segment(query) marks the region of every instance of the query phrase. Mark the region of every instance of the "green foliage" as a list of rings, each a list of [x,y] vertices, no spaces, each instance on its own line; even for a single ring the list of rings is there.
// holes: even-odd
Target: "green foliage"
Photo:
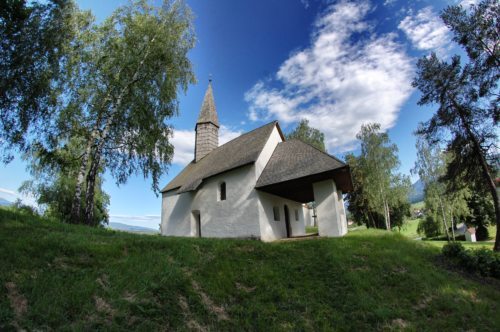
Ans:
[[[346,160],[351,169],[354,190],[346,195],[349,202],[348,209],[357,223],[365,223],[368,227],[385,228],[401,227],[405,216],[410,216],[410,205],[408,201],[408,195],[411,186],[409,178],[395,172],[399,165],[399,160],[397,156],[397,148],[395,144],[391,143],[387,133],[380,131],[380,124],[363,125],[357,137],[361,142],[361,154],[358,158],[351,154],[346,155]]]
[[[444,22],[454,34],[453,40],[465,49],[468,59],[463,59],[457,55],[453,56],[450,61],[440,60],[434,53],[419,60],[417,64],[417,74],[412,84],[421,91],[420,105],[431,104],[438,104],[438,109],[431,119],[419,126],[418,133],[432,143],[445,141],[452,155],[446,170],[446,178],[451,180],[450,184],[465,184],[478,193],[486,191],[490,193],[495,209],[495,222],[500,224],[500,207],[494,179],[498,170],[497,144],[498,140],[498,122],[500,118],[498,86],[500,75],[500,51],[497,46],[498,42],[498,18],[500,14],[500,3],[495,0],[484,0],[476,6],[472,6],[470,12],[459,6],[451,6],[444,10],[441,16]],[[497,239],[495,243],[495,250],[500,250],[500,228],[497,228]]]
[[[472,273],[478,273],[483,276],[497,278],[495,279],[500,279],[500,254],[487,249],[467,250],[459,243],[455,242],[443,246],[442,252],[444,256],[450,258],[451,262],[455,264],[456,266],[464,269]]]
[[[67,0],[37,1],[13,0],[5,0],[0,6],[0,151],[3,162],[7,162],[12,159],[11,150],[15,148],[23,150],[28,147],[31,139],[40,137],[52,115],[60,94],[62,70],[61,68],[67,56],[67,47],[74,34],[71,19],[75,9],[73,1]]]
[[[24,182],[19,191],[36,197],[38,203],[44,210],[44,215],[67,223],[76,223],[72,218],[72,209],[73,197],[77,179],[75,178],[79,168],[78,161],[78,157],[82,152],[81,140],[74,139],[61,149],[49,152],[38,146],[38,149],[32,148],[29,156],[25,157],[30,163],[28,168],[30,171],[33,180]],[[101,172],[97,177],[95,189],[93,217],[89,225],[96,226],[108,223],[108,214],[107,209],[110,201],[109,197],[102,189]],[[81,206],[85,207],[85,202],[83,201]]]
[[[158,179],[168,168],[173,156],[173,147],[169,140],[173,132],[166,120],[178,114],[178,93],[187,89],[188,84],[195,82],[191,63],[187,56],[195,41],[190,10],[180,2],[167,1],[159,8],[149,6],[146,1],[133,1],[128,5],[120,8],[99,25],[89,22],[91,28],[82,30],[74,42],[72,61],[67,67],[68,79],[71,86],[69,93],[69,106],[62,115],[61,120],[72,124],[78,121],[85,136],[94,144],[91,163],[97,163],[108,169],[119,185],[124,183],[131,174],[139,172],[152,179],[152,189],[159,191]]]
[[[288,134],[286,135],[286,139],[298,139],[313,146],[322,151],[326,153],[326,149],[324,141],[324,134],[317,129],[313,128],[309,126],[309,121],[304,119],[300,121],[296,128]]]
[[[32,206],[23,203],[21,199],[17,199],[12,206],[13,209],[21,214],[26,215],[31,217],[35,216],[39,216],[39,214],[37,210]]]
[[[465,249],[461,243],[459,242],[451,242],[442,247],[442,251],[443,255],[447,257],[458,257]]]
[[[474,193],[467,199],[467,204],[470,211],[470,215],[466,219],[467,225],[476,227],[483,226],[487,226],[494,223],[495,213],[493,204],[490,197]]]
[[[429,215],[419,221],[417,229],[418,234],[423,234],[427,237],[433,237],[438,235],[441,234],[440,230],[440,226],[439,222],[436,221],[432,215]]]
[[[0,330],[95,330],[128,331],[185,330],[192,326],[200,326],[206,330],[220,331],[251,330],[336,330],[340,326],[346,330],[398,330],[403,322],[410,330],[469,330],[494,331],[500,324],[496,309],[500,300],[500,292],[495,285],[480,283],[449,272],[434,263],[439,249],[391,233],[374,230],[355,231],[343,238],[271,243],[242,240],[181,238],[130,234],[48,221],[37,217],[31,218],[0,209],[0,318]],[[13,283],[19,295],[27,299],[27,311],[18,317],[10,306],[6,283]],[[224,311],[229,319],[219,319],[217,314]]]

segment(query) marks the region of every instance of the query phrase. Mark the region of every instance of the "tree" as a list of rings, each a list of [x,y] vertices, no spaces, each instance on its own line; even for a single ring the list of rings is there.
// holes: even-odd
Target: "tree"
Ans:
[[[304,119],[299,122],[296,128],[287,135],[286,134],[286,139],[298,139],[313,146],[322,151],[326,152],[324,140],[324,134],[317,129],[313,128],[309,126],[309,121]]]
[[[395,172],[399,164],[397,154],[397,147],[391,143],[386,132],[380,132],[380,124],[370,124],[362,126],[357,138],[361,141],[361,154],[358,158],[351,154],[346,156],[346,160],[351,168],[354,190],[346,195],[349,202],[348,208],[357,222],[363,222],[369,227],[384,228],[388,230],[394,227],[402,226],[404,217],[409,215],[408,193],[410,189],[410,182],[408,178]]]
[[[85,220],[91,220],[93,211],[93,198],[96,175],[100,167],[108,168],[119,184],[125,183],[130,174],[141,172],[145,177],[152,176],[152,187],[155,192],[159,191],[158,181],[161,174],[167,170],[173,156],[173,147],[169,141],[173,129],[164,121],[178,113],[177,95],[179,88],[186,90],[188,84],[194,82],[194,75],[187,53],[194,45],[191,14],[188,8],[179,2],[165,2],[161,8],[150,7],[145,1],[139,1],[119,9],[101,25],[84,35],[81,41],[89,46],[78,63],[77,70],[83,67],[94,69],[85,73],[90,80],[83,82],[81,75],[78,79],[79,88],[89,93],[83,104],[80,95],[71,94],[76,105],[94,105],[85,112],[85,126],[89,134],[87,144],[89,155],[82,160],[82,170],[88,160],[89,169],[86,179],[86,199]]]
[[[474,226],[476,229],[476,237],[478,241],[487,240],[489,235],[487,227],[494,219],[494,210],[493,205],[490,199],[484,195],[474,193],[468,198],[467,203],[470,210],[470,213],[466,219],[466,224],[469,226]]]
[[[72,138],[64,147],[55,151],[47,151],[41,146],[32,146],[30,151],[31,155],[25,157],[30,163],[28,168],[34,180],[25,181],[20,188],[20,192],[29,193],[35,197],[39,206],[43,207],[44,213],[47,217],[52,217],[63,222],[72,223],[76,222],[71,218],[72,200],[76,182],[76,176],[79,166],[78,157],[82,152],[82,140],[77,138]],[[102,169],[97,176],[96,185],[96,194],[94,197],[94,213],[90,225],[95,226],[106,224],[108,220],[107,206],[109,205],[109,196],[101,189],[102,181]]]
[[[46,124],[52,117],[54,108],[57,104],[61,94],[60,83],[62,65],[66,56],[67,47],[74,34],[74,30],[71,22],[76,8],[71,0],[53,0],[42,3],[38,2],[28,2],[24,0],[5,0],[0,7],[0,147],[3,162],[9,162],[12,158],[12,149],[19,149],[25,152],[29,147],[31,138],[39,138]]]
[[[443,224],[443,229],[446,234],[449,242],[450,238],[449,229],[446,215],[445,206],[443,200],[446,189],[445,190],[445,185],[441,180],[445,173],[445,163],[444,154],[440,149],[438,145],[429,145],[422,137],[418,137],[416,145],[417,149],[417,159],[411,173],[418,174],[421,180],[424,184],[425,201],[427,214],[432,214],[432,218],[424,222],[428,224],[435,221],[441,220]],[[437,206],[433,203],[437,202]]]
[[[494,203],[496,224],[500,226],[500,210],[497,189],[494,181],[497,171],[494,163],[498,149],[497,143],[498,121],[500,117],[498,86],[498,80],[500,76],[498,21],[500,14],[500,4],[494,0],[486,0],[467,11],[460,6],[450,6],[442,12],[441,18],[454,34],[453,40],[465,49],[468,59],[463,61],[459,55],[453,56],[449,62],[440,60],[434,53],[419,60],[417,64],[417,75],[412,84],[421,91],[420,105],[437,104],[438,109],[431,119],[419,127],[418,133],[431,142],[446,141],[449,150],[453,152],[453,158],[447,168],[447,177],[461,176],[476,192],[487,187]],[[494,250],[500,252],[500,227],[498,227]]]

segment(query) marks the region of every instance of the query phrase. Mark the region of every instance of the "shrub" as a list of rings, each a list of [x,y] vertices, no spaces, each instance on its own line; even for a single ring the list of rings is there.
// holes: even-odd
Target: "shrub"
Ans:
[[[421,220],[418,225],[417,232],[420,234],[425,234],[426,237],[433,237],[439,235],[439,226],[432,216],[427,216],[427,217]]]
[[[443,255],[450,258],[452,262],[471,273],[478,273],[483,276],[488,277],[492,277],[500,279],[500,254],[487,249],[471,250],[466,250],[460,243],[454,242],[445,245],[442,250]]]
[[[451,242],[443,246],[442,251],[443,255],[449,257],[457,257],[461,252],[465,251],[465,249],[461,243],[457,242]]]
[[[476,229],[476,240],[479,241],[483,241],[488,239],[489,235],[488,228],[483,225],[479,225]]]

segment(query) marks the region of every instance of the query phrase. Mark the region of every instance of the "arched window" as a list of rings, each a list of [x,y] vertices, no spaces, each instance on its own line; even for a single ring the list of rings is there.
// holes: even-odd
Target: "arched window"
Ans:
[[[219,197],[221,201],[226,200],[226,184],[227,183],[224,182],[220,183],[220,186],[219,191],[220,195]]]

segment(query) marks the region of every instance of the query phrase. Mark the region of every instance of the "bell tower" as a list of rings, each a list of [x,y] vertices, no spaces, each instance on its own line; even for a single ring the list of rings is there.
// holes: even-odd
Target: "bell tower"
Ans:
[[[212,80],[210,79],[205,95],[195,129],[196,133],[195,144],[195,162],[197,162],[213,150],[218,147],[218,138],[219,124],[213,95],[212,84]]]

